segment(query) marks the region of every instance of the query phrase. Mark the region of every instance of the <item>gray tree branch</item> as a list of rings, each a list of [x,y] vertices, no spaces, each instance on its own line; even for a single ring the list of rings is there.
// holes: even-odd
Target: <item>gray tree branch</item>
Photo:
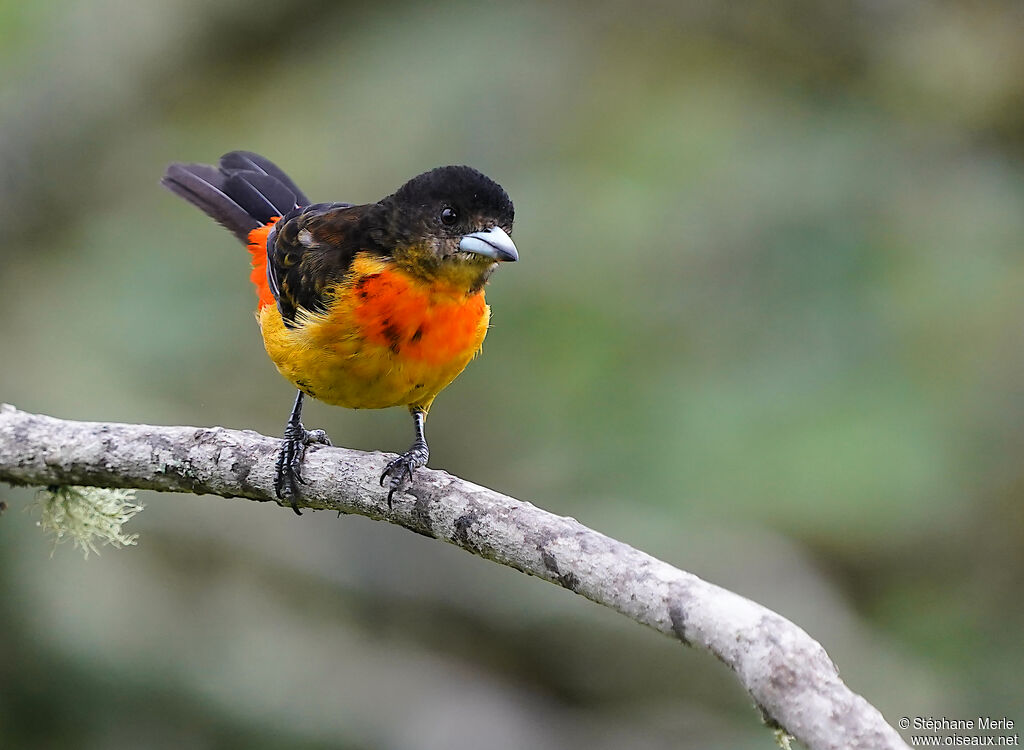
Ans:
[[[392,511],[377,481],[388,460],[387,455],[311,445],[302,466],[305,483],[299,507],[353,513],[393,523],[559,585],[688,645],[711,652],[734,672],[770,725],[784,730],[814,750],[908,748],[878,710],[844,684],[824,648],[789,620],[755,603],[588,528],[572,518],[562,517],[439,471],[419,469],[413,487],[396,497]],[[79,485],[207,494],[274,502],[274,467],[280,441],[250,431],[69,421],[27,413],[4,404],[0,408],[0,481],[31,485]]]

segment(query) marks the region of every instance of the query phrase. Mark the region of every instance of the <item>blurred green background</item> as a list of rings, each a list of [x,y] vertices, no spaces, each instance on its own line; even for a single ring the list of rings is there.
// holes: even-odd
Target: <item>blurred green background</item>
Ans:
[[[0,1],[0,401],[66,418],[227,426],[280,435],[294,394],[261,351],[245,252],[228,234],[156,184],[168,161],[211,161],[236,147],[262,152],[283,166],[315,200],[372,201],[436,164],[471,163],[503,184],[515,200],[520,263],[500,268],[489,289],[494,323],[483,354],[436,403],[429,425],[432,464],[580,521],[778,610],[824,643],[847,681],[895,722],[900,716],[1007,716],[1024,724],[1024,376],[1024,7],[1019,3],[737,2],[355,4],[264,0],[105,0],[29,3]],[[89,558],[50,543],[35,529],[30,490],[0,489],[10,508],[0,520],[0,746],[7,748],[772,748],[773,743],[732,674],[716,662],[559,589],[385,524],[214,498],[143,494],[148,507],[127,529],[141,533],[140,546]],[[411,426],[404,411],[354,412],[309,403],[304,420],[347,447],[398,451],[408,446]]]

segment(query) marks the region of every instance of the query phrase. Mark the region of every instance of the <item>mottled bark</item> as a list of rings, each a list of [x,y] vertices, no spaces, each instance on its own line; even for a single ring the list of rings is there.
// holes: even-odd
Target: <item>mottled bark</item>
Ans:
[[[777,725],[814,750],[907,748],[875,708],[845,685],[823,647],[787,619],[755,603],[588,528],[577,522],[438,471],[420,469],[409,491],[396,493],[393,511],[377,481],[390,456],[311,445],[303,465],[303,494],[298,507],[354,513],[393,523],[562,586],[690,646],[711,652],[734,672],[772,727]],[[0,409],[0,479],[15,484],[45,485],[66,484],[189,492],[276,502],[274,494],[274,465],[280,441],[252,432],[225,429],[75,422],[26,413],[4,404]]]

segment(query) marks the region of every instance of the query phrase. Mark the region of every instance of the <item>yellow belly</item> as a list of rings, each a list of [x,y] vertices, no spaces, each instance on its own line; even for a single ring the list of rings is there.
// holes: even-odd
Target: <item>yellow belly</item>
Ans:
[[[428,409],[434,397],[455,379],[479,351],[487,331],[489,312],[481,291],[468,295],[453,288],[430,286],[378,259],[358,257],[347,280],[333,291],[328,310],[320,315],[301,311],[293,328],[286,327],[275,304],[263,306],[257,315],[268,354],[283,376],[305,393],[326,403],[352,408],[383,408],[406,405]]]

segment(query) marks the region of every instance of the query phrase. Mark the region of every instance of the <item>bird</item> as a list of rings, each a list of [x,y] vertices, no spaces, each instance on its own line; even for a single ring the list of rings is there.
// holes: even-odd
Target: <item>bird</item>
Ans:
[[[394,495],[430,459],[424,424],[435,397],[457,377],[480,350],[489,326],[490,309],[485,300],[485,286],[498,265],[520,259],[512,237],[514,206],[504,188],[481,172],[468,166],[440,166],[412,178],[387,197],[372,203],[312,203],[290,178],[270,160],[250,151],[233,151],[222,156],[217,165],[175,162],[169,165],[160,183],[214,219],[248,247],[251,258],[251,281],[257,293],[257,318],[266,352],[282,376],[298,389],[275,465],[275,494],[298,514],[302,463],[308,445],[331,444],[324,430],[306,430],[301,420],[304,396],[351,409],[407,408],[413,419],[414,439],[409,449],[388,463],[379,480],[382,487],[387,480],[387,503],[391,509]]]

